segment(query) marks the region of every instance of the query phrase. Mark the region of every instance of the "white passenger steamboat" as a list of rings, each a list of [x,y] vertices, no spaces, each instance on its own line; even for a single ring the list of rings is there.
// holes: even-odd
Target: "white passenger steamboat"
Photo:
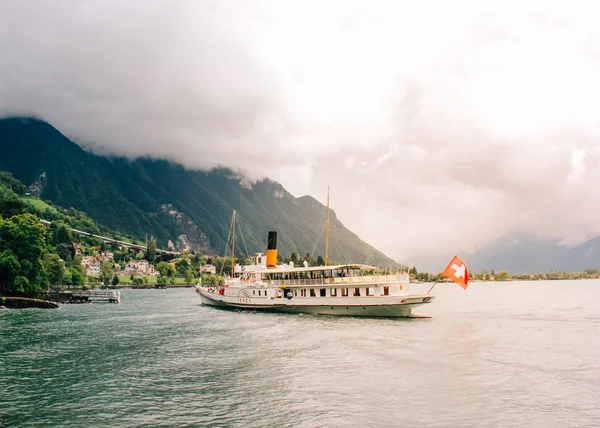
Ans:
[[[244,266],[240,276],[226,280],[225,286],[221,287],[198,285],[197,290],[203,304],[212,306],[277,312],[376,317],[410,317],[414,307],[431,302],[435,296],[420,294],[410,294],[405,289],[409,282],[408,273],[403,272],[395,274],[381,275],[374,274],[375,267],[357,264],[312,267],[276,266],[264,264],[267,257],[261,254],[252,257],[252,265]]]
[[[232,232],[232,277],[226,279],[224,286],[205,286],[201,284],[195,288],[203,304],[218,307],[268,311],[275,312],[351,316],[380,317],[411,317],[414,307],[432,302],[434,296],[427,294],[411,294],[406,290],[409,283],[409,272],[399,272],[392,274],[377,274],[378,270],[373,266],[358,264],[327,265],[329,217],[327,219],[325,266],[310,267],[306,265],[298,268],[291,263],[277,266],[277,232],[269,232],[266,256],[260,252],[251,258],[251,264],[246,266],[233,266],[234,234]],[[235,211],[232,222],[235,232]]]

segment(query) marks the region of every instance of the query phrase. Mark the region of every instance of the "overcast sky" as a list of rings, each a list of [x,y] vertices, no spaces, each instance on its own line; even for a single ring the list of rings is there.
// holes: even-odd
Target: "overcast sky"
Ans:
[[[40,116],[79,143],[98,153],[168,158],[197,169],[220,165],[239,168],[253,178],[271,177],[297,196],[309,193],[325,203],[327,184],[332,188],[332,205],[342,222],[362,238],[395,259],[408,263],[426,254],[467,253],[514,230],[526,230],[573,245],[600,233],[600,7],[593,1],[356,1],[104,0],[0,1],[0,115],[20,114]]]

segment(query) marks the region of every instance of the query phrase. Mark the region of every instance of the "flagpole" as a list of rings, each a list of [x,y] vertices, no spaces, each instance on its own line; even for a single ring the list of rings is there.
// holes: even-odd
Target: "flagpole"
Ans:
[[[439,277],[438,280],[436,280],[427,293],[428,296],[432,290],[437,283],[439,282]],[[450,267],[450,265],[454,259],[457,255],[456,253],[455,255],[448,264],[447,266],[442,273],[442,275],[444,271]],[[441,274],[440,277],[441,279]]]
[[[437,280],[436,280],[427,293],[428,296],[432,290],[437,283],[438,283],[439,279]]]

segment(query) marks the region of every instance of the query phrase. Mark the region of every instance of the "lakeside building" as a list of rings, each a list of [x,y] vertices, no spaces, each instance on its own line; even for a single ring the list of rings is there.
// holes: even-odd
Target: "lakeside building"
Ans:
[[[99,260],[94,257],[90,256],[84,256],[81,262],[81,265],[83,269],[85,274],[89,276],[100,276],[100,264]]]
[[[200,271],[206,273],[216,274],[216,268],[214,265],[210,264],[206,264],[206,265],[200,267]]]

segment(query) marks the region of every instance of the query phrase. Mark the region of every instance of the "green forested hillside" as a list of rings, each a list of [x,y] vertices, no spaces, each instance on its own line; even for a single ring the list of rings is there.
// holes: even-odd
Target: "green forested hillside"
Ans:
[[[159,247],[166,247],[169,240],[175,243],[180,235],[185,235],[193,248],[206,253],[223,254],[233,209],[238,211],[243,235],[249,252],[265,251],[267,230],[277,230],[279,234],[278,246],[281,254],[310,253],[316,245],[314,256],[324,253],[324,235],[316,242],[325,220],[325,207],[309,195],[296,199],[278,183],[266,179],[248,186],[240,183],[239,176],[224,168],[208,172],[186,170],[180,165],[161,160],[110,158],[93,155],[85,151],[47,123],[35,119],[9,118],[0,120],[0,168],[9,171],[43,199],[85,212],[99,224],[124,234],[143,240],[147,233],[156,237]],[[385,266],[395,265],[394,261],[361,240],[344,226],[331,212],[330,260],[359,262]],[[238,251],[244,252],[244,244],[239,244]]]

